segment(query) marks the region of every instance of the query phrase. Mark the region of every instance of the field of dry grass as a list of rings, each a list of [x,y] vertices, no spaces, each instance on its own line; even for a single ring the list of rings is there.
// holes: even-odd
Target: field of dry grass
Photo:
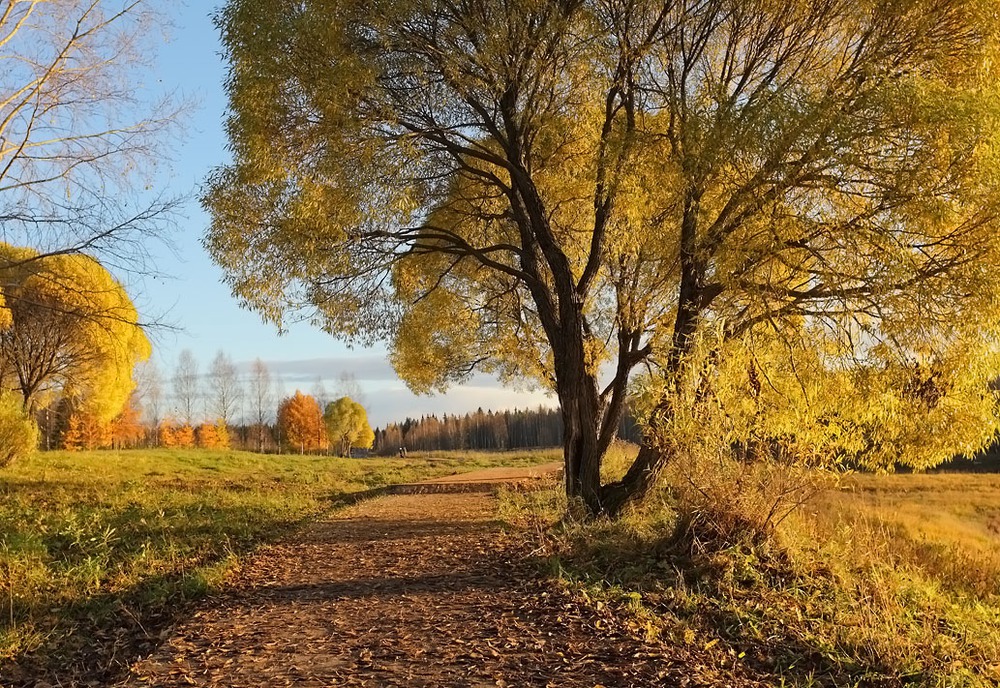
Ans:
[[[809,520],[815,525],[817,538],[836,537],[836,528],[849,524],[860,530],[880,533],[887,549],[883,557],[914,565],[946,587],[983,596],[1000,595],[1000,473],[953,473],[943,472],[930,474],[854,475],[844,480],[841,489],[820,495],[808,508]]]
[[[647,506],[619,522],[556,522],[566,503],[556,490],[528,495],[506,494],[500,507],[503,519],[535,531],[543,567],[596,603],[616,606],[641,633],[673,642],[712,648],[721,663],[738,664],[768,686],[992,688],[1000,684],[1000,475],[987,473],[848,475],[783,521],[766,542],[730,541],[679,537],[676,529],[684,508],[667,489]]]

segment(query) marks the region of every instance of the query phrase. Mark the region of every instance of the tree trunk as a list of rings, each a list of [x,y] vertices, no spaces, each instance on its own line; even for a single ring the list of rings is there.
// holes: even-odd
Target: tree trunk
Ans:
[[[607,447],[601,447],[600,434],[603,412],[595,378],[588,370],[581,313],[577,303],[573,313],[563,310],[564,331],[553,347],[557,387],[563,423],[564,473],[567,497],[581,500],[590,514],[597,515],[602,513],[600,469]],[[570,323],[577,326],[564,327]]]
[[[602,487],[602,503],[605,513],[613,518],[619,516],[628,504],[639,502],[649,495],[669,461],[669,455],[653,446],[647,439],[640,446],[639,453],[622,480]]]
[[[603,457],[598,445],[596,408],[588,408],[582,394],[574,394],[571,390],[560,395],[562,416],[564,427],[563,441],[564,451],[564,469],[567,497],[581,499],[588,512],[595,515],[603,512],[601,500],[600,467]]]
[[[680,255],[681,269],[677,311],[665,375],[679,385],[685,356],[691,352],[700,314],[712,297],[705,294],[705,262],[698,254],[697,237],[701,195],[693,188],[687,195],[682,223]],[[648,429],[636,458],[622,479],[604,486],[600,485],[598,464],[596,510],[590,507],[591,502],[586,500],[591,512],[617,517],[628,504],[641,501],[649,495],[672,457],[670,453],[654,445],[651,434],[657,430],[653,427]],[[652,417],[671,417],[672,395],[668,392],[660,401]]]

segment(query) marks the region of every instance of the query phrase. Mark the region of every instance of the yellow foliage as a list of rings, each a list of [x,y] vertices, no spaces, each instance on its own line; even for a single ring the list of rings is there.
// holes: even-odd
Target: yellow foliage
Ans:
[[[342,455],[349,456],[352,447],[371,449],[375,438],[374,433],[368,421],[367,414],[364,407],[348,397],[343,397],[328,404],[324,412],[323,418],[328,438],[339,444],[339,449]]]
[[[189,424],[181,424],[171,419],[164,419],[160,424],[158,431],[159,445],[168,448],[190,448],[195,446],[195,431]]]
[[[596,513],[616,512],[629,495],[642,494],[670,459],[685,453],[772,452],[807,464],[836,461],[886,469],[901,461],[919,468],[983,445],[997,425],[988,388],[1000,343],[1000,17],[992,0],[853,3],[836,0],[643,4],[626,0],[607,12],[590,3],[517,2],[419,3],[306,2],[293,13],[263,0],[230,0],[218,16],[230,70],[232,165],[216,172],[202,200],[213,216],[206,245],[237,295],[271,321],[303,307],[327,330],[350,341],[391,343],[395,370],[419,393],[440,390],[480,370],[556,390],[566,418],[567,489]],[[632,383],[646,373],[651,443],[619,484],[601,485],[599,475]]]
[[[178,426],[174,429],[174,446],[181,448],[190,448],[195,446],[195,432],[192,426],[186,423]]]
[[[0,391],[0,469],[16,460],[24,458],[37,448],[38,440],[38,430],[34,422],[25,412],[22,404],[15,394],[5,391]]]
[[[700,336],[679,379],[645,379],[637,385],[638,411],[650,428],[650,438],[675,455],[708,457],[712,461],[734,456],[743,460],[772,460],[795,466],[826,467],[836,465],[884,471],[903,465],[918,469],[930,468],[959,454],[971,455],[990,442],[1000,429],[996,395],[988,385],[1000,365],[997,353],[978,338],[962,339],[938,350],[935,358],[903,363],[873,356],[865,365],[845,359],[838,366],[827,356],[782,333],[764,331],[741,339],[721,341],[719,333],[707,329]]]
[[[66,426],[62,436],[62,448],[70,451],[83,450],[91,450],[103,448],[110,446],[114,436],[112,423],[103,421],[95,416],[84,412],[74,411],[67,417]]]
[[[111,442],[115,447],[136,447],[145,435],[145,430],[141,422],[141,413],[136,395],[133,393],[125,407],[113,420],[110,425]]]
[[[150,357],[151,346],[139,323],[137,311],[121,284],[96,260],[86,255],[74,254],[39,257],[35,250],[0,244],[0,277],[4,283],[5,313],[10,315],[10,326],[0,331],[0,358],[6,372],[16,372],[26,404],[35,409],[43,395],[58,395],[73,402],[75,410],[102,423],[108,423],[121,412],[135,386],[132,375],[135,364]]]
[[[10,309],[7,307],[6,300],[2,287],[0,287],[0,330],[5,330],[11,327],[13,323],[13,315]]]
[[[213,423],[203,423],[195,429],[196,442],[198,447],[209,449],[221,449],[229,447],[229,436],[228,429],[220,419]]]

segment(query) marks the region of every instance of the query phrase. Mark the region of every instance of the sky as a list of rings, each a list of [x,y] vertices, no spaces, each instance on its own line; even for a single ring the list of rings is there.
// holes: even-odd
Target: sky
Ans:
[[[193,101],[181,142],[174,148],[171,168],[162,174],[162,190],[169,194],[191,194],[181,210],[171,238],[172,247],[152,245],[159,275],[135,282],[134,299],[144,317],[167,322],[175,327],[153,329],[154,360],[165,378],[169,377],[181,350],[190,348],[204,371],[219,350],[225,351],[244,371],[259,356],[282,381],[285,394],[298,389],[308,393],[318,381],[332,395],[341,387],[338,381],[345,374],[356,379],[373,426],[432,413],[462,413],[475,410],[554,405],[553,399],[542,393],[505,389],[494,379],[481,375],[443,395],[417,397],[396,377],[382,349],[351,349],[308,324],[294,324],[280,337],[273,326],[263,324],[255,313],[241,309],[222,281],[222,275],[199,243],[210,221],[193,196],[212,168],[228,162],[223,124],[225,114],[224,67],[218,36],[209,16],[218,3],[193,0],[184,3],[165,3],[172,27],[155,60],[155,76],[165,89]]]

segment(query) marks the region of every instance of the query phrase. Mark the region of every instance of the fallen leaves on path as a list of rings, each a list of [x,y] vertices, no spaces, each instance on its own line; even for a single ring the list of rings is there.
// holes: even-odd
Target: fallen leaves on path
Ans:
[[[728,685],[705,679],[719,672],[690,664],[690,658],[673,656],[665,647],[642,643],[609,613],[584,606],[571,593],[537,577],[512,540],[492,524],[490,497],[477,494],[396,495],[360,504],[328,520],[314,523],[284,545],[267,548],[244,569],[241,579],[225,596],[213,600],[177,629],[156,654],[136,664],[126,686],[461,686],[465,687],[546,686],[594,687]]]

